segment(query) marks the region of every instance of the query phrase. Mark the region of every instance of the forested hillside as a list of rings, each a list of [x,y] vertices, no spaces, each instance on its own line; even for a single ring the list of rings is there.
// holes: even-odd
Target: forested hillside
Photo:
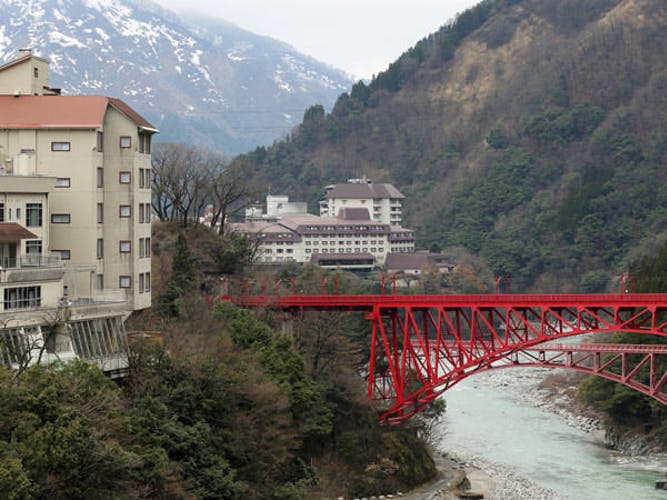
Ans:
[[[667,4],[661,0],[484,0],[411,48],[367,86],[361,81],[339,99],[329,115],[318,105],[307,110],[302,123],[288,139],[236,159],[273,192],[282,192],[314,203],[322,186],[364,174],[376,181],[394,182],[406,196],[405,225],[416,228],[420,247],[457,247],[482,256],[489,272],[511,276],[519,289],[596,291],[615,286],[613,281],[637,256],[653,252],[667,234],[667,58]]]
[[[223,237],[201,225],[184,230],[174,224],[155,224],[153,236],[155,308],[133,315],[127,327],[142,335],[132,335],[129,375],[116,385],[97,368],[83,362],[30,367],[20,372],[0,369],[0,498],[99,499],[286,499],[367,497],[404,491],[435,476],[435,466],[420,438],[427,429],[419,417],[400,429],[379,426],[376,409],[364,397],[363,363],[366,358],[366,322],[361,316],[312,313],[289,317],[240,309],[227,302],[208,303],[199,291],[207,289],[207,275],[218,285],[221,272],[241,269],[247,257],[242,241]],[[307,268],[296,278],[300,289],[320,286],[321,269]],[[352,276],[339,275],[341,289],[357,294],[362,283]],[[150,331],[149,342],[139,341]]]

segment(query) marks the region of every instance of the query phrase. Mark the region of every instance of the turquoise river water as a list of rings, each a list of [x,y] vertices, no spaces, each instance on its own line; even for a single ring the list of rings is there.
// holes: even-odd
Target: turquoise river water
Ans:
[[[526,479],[545,490],[541,494],[529,493],[498,493],[499,497],[526,498],[535,495],[540,498],[593,499],[607,500],[646,499],[667,500],[667,491],[655,490],[655,480],[663,477],[667,467],[667,456],[641,457],[626,457],[602,447],[600,433],[588,433],[568,424],[561,416],[535,405],[534,388],[545,373],[521,369],[510,369],[491,373],[473,375],[443,394],[448,406],[446,416],[437,430],[443,438],[439,446],[442,450],[478,465],[493,477],[502,481],[504,474]]]

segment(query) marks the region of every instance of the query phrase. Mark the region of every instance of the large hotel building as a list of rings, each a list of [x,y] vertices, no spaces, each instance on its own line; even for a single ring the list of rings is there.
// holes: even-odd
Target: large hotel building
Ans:
[[[149,307],[151,303],[151,211],[150,168],[151,138],[158,130],[121,100],[102,96],[61,96],[59,90],[49,87],[49,62],[22,49],[15,60],[0,66],[0,358],[7,365],[81,357],[95,361],[108,372],[123,370],[126,338],[123,322],[130,312]]]
[[[325,268],[367,271],[383,266],[388,255],[411,253],[415,251],[415,236],[413,231],[402,227],[402,201],[405,197],[391,184],[373,183],[367,179],[352,179],[346,183],[327,186],[325,197],[320,203],[320,216],[306,214],[305,204],[291,203],[283,196],[267,196],[266,213],[260,213],[259,208],[253,208],[246,212],[246,222],[232,225],[234,231],[247,235],[258,243],[258,261],[266,264],[287,262],[312,263]]]

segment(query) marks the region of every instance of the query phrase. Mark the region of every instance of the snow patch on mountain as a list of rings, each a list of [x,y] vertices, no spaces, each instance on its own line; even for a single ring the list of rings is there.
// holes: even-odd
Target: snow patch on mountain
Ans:
[[[174,15],[153,3],[128,0],[0,0],[0,65],[14,59],[19,48],[32,48],[35,54],[51,61],[51,86],[62,88],[64,94],[99,94],[120,96],[149,120],[161,120],[154,123],[162,132],[158,139],[188,141],[230,152],[239,152],[272,142],[298,123],[300,114],[292,111],[321,103],[329,110],[339,94],[348,90],[352,81],[342,73],[301,54],[282,42],[252,34],[226,22],[208,18],[189,23],[186,15]]]

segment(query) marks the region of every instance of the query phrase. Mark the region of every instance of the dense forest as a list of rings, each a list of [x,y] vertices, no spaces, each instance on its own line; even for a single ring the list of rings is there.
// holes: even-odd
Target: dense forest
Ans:
[[[326,114],[320,105],[306,110],[302,124],[286,139],[237,158],[235,163],[252,172],[257,183],[315,204],[323,186],[365,174],[375,181],[392,182],[405,194],[405,225],[417,229],[417,243],[423,248],[437,247],[481,257],[489,274],[510,275],[517,290],[576,291],[590,292],[617,288],[618,277],[638,256],[657,251],[667,232],[667,138],[665,111],[667,107],[667,8],[662,0],[484,0],[411,48],[369,83],[359,82]]]
[[[619,436],[630,434],[635,440],[637,435],[643,435],[644,449],[663,451],[667,449],[667,408],[657,401],[623,385],[598,377],[590,377],[583,382],[579,388],[579,397],[583,401],[608,415],[607,432]],[[667,243],[665,243],[657,254],[644,256],[631,264],[631,271],[637,282],[637,292],[660,292],[667,293]],[[604,339],[605,342],[617,343],[662,344],[667,343],[667,338],[657,336],[626,333],[616,333],[609,339]],[[655,361],[657,373],[662,373],[667,367],[667,361],[658,356]],[[648,365],[639,370],[642,382],[648,385],[650,373]],[[659,322],[667,321],[667,315],[663,315]]]

